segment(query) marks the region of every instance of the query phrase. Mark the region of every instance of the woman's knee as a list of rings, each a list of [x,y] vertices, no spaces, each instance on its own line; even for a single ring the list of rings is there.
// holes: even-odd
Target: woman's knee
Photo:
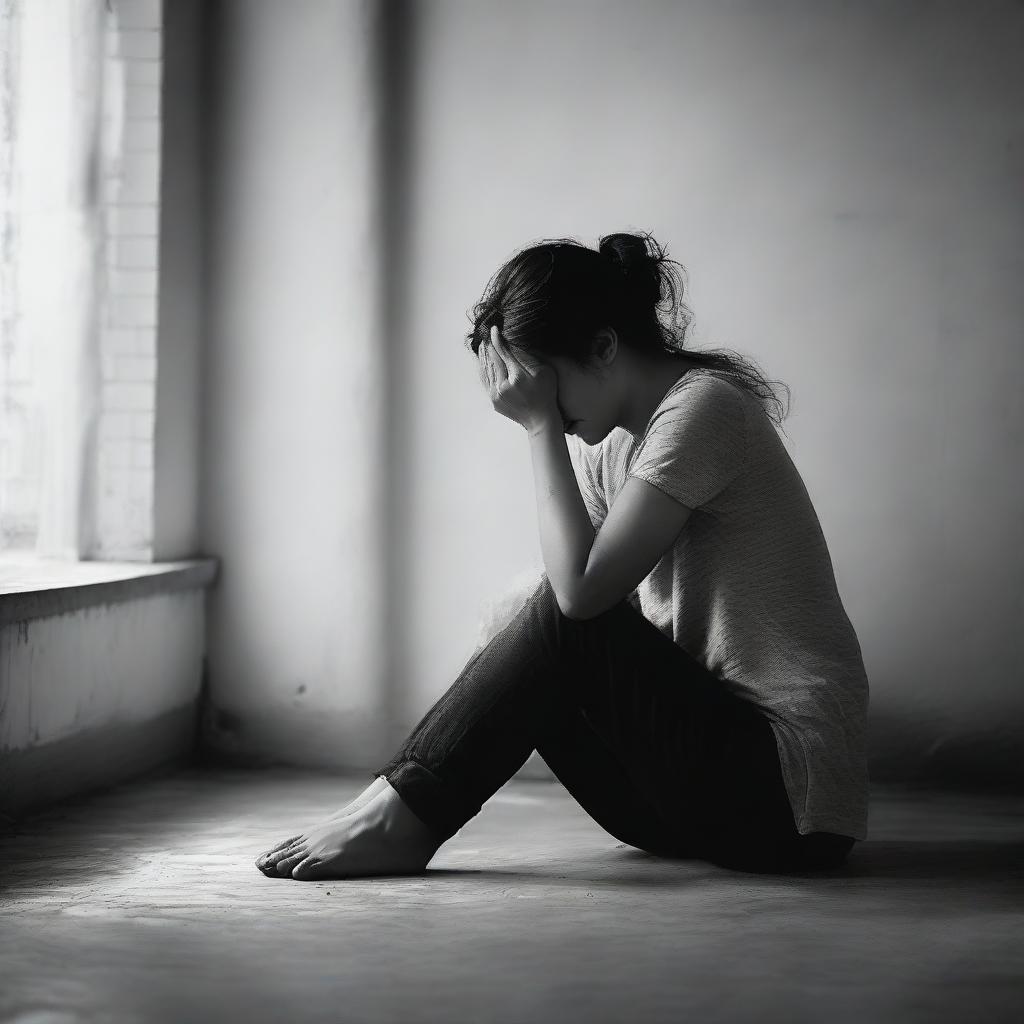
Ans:
[[[542,573],[536,587],[527,602],[527,606],[531,611],[536,621],[558,622],[556,623],[571,622],[564,614],[549,578],[546,573]]]
[[[554,590],[547,573],[542,571],[539,576],[537,584],[531,596],[532,600],[549,601],[554,601],[557,605],[557,599]]]
[[[570,621],[563,616],[555,594],[546,573],[542,573],[529,589],[518,591],[513,603],[500,607],[492,606],[485,615],[480,625],[477,650],[493,646],[503,650],[524,645],[532,651],[547,650],[551,655],[561,648],[564,635],[564,625]]]

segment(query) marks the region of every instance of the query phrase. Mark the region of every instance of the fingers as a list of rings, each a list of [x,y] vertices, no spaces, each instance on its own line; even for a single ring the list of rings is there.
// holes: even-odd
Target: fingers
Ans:
[[[494,349],[500,358],[506,369],[508,378],[514,379],[516,371],[520,371],[525,369],[514,352],[505,343],[497,326],[493,324],[490,331],[491,341]]]
[[[506,362],[493,344],[485,340],[480,344],[479,352],[483,357],[487,371],[487,379],[491,388],[498,388],[506,382],[510,376],[506,367]],[[492,339],[496,336],[497,328],[492,326],[491,334]]]

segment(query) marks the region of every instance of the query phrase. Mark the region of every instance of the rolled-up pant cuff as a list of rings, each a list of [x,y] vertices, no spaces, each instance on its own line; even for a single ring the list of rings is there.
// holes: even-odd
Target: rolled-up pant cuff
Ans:
[[[374,773],[376,777],[384,777],[411,811],[429,829],[439,843],[444,843],[458,832],[482,807],[482,803],[476,803],[422,764],[406,756],[399,756]]]

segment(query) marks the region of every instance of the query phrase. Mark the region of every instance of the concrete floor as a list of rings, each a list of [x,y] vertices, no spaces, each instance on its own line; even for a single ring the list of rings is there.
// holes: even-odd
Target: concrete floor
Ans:
[[[241,1021],[407,1022],[652,1021],[886,1022],[1024,1021],[1024,800],[915,793],[876,787],[871,814],[872,840],[858,845],[842,871],[800,877],[769,877],[732,872],[695,861],[663,861],[621,845],[587,817],[558,784],[514,779],[433,860],[426,876],[308,883],[265,878],[252,863],[258,852],[349,801],[370,780],[285,771],[206,771],[191,769],[129,785],[25,819],[0,839],[0,1021],[27,1024]]]

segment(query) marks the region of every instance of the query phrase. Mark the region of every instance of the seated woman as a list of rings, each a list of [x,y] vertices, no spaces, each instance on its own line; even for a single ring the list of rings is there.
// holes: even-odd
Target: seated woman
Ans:
[[[468,340],[494,410],[521,426],[531,451],[544,569],[539,585],[508,624],[480,648],[363,793],[326,821],[286,840],[256,860],[264,874],[302,879],[422,872],[440,846],[470,820],[536,749],[567,790],[610,835],[657,856],[698,858],[738,870],[777,872],[835,867],[866,834],[868,803],[865,731],[869,689],[858,639],[839,597],[827,544],[806,488],[776,430],[781,404],[754,365],[733,353],[684,349],[691,314],[682,300],[683,278],[651,235],[622,233],[601,238],[598,251],[569,240],[549,240],[517,252],[495,275],[473,313]]]

